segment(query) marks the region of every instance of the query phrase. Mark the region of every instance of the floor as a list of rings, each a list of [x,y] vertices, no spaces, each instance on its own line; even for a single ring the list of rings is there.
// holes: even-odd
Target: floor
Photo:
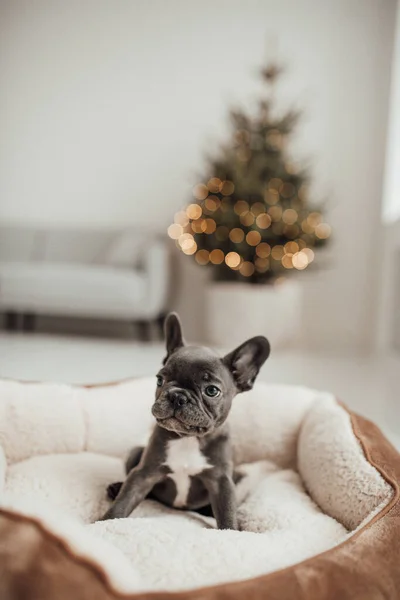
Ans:
[[[92,383],[116,380],[134,376],[155,375],[165,353],[162,343],[141,343],[126,339],[114,339],[35,333],[2,333],[0,335],[0,377],[30,380],[47,380],[74,383]],[[260,381],[299,384],[332,391],[351,408],[377,422],[396,446],[400,447],[400,356],[376,356],[362,357],[319,353],[314,355],[291,351],[273,353],[260,373]]]

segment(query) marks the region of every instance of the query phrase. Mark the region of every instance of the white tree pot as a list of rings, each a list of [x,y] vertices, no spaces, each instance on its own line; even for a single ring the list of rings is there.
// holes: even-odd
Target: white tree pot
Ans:
[[[212,345],[221,348],[228,349],[240,344],[248,338],[257,335],[263,335],[267,337],[273,349],[290,345],[296,341],[299,336],[301,316],[301,287],[298,281],[283,281],[276,285],[254,285],[243,283],[236,283],[214,282],[210,283],[206,292],[206,314],[207,340]]]

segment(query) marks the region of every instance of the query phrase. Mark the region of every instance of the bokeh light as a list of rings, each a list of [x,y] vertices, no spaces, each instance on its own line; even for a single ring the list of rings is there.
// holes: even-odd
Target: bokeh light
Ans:
[[[176,223],[169,226],[167,231],[170,238],[175,240],[179,238],[182,234],[183,232],[183,228],[180,224],[176,224]]]
[[[315,229],[315,235],[320,239],[327,239],[331,234],[331,227],[326,223],[320,223]]]
[[[194,220],[200,218],[202,214],[202,210],[200,206],[197,204],[190,204],[186,209],[186,213],[188,218]]]
[[[269,244],[264,242],[259,244],[256,248],[256,253],[258,257],[263,258],[267,258],[270,256],[271,252],[271,248]]]
[[[182,247],[182,245],[186,240],[190,240],[193,241],[194,239],[192,234],[188,233],[184,233],[179,237],[178,242],[179,246]]]
[[[203,200],[208,196],[209,192],[209,191],[206,185],[202,184],[197,184],[193,189],[193,196],[198,200]]]
[[[241,259],[240,255],[238,253],[234,252],[230,252],[225,256],[225,261],[228,267],[232,268],[236,268],[240,265]]]
[[[287,209],[283,212],[282,216],[282,220],[287,224],[292,225],[297,221],[298,217],[298,213],[293,209]]]
[[[246,242],[251,246],[257,246],[261,241],[261,236],[259,232],[257,231],[250,231],[246,236]]]
[[[280,260],[283,258],[284,254],[284,249],[282,245],[277,245],[273,247],[271,251],[271,256],[276,260]]]
[[[218,197],[216,196],[211,195],[210,197],[209,195],[205,201],[205,207],[208,211],[212,212],[216,211],[219,207],[220,205],[220,201]]]
[[[265,202],[270,205],[274,205],[278,203],[280,198],[279,196],[279,192],[275,189],[269,189],[265,192],[264,196]]]
[[[292,242],[287,242],[284,247],[284,249],[285,253],[287,253],[294,254],[300,250],[298,243],[291,241]]]
[[[313,234],[314,232],[314,226],[313,226],[309,223],[308,219],[304,219],[301,224],[301,228],[304,233],[309,234]]]
[[[268,213],[273,221],[277,221],[281,220],[282,216],[282,208],[279,206],[274,206],[268,209]]]
[[[271,224],[271,218],[269,214],[263,213],[264,214],[259,214],[256,219],[256,225],[261,229],[267,229]]]
[[[255,219],[254,215],[250,212],[246,212],[248,213],[241,214],[240,219],[241,223],[246,226],[249,227],[253,225],[255,220]]]
[[[193,240],[188,239],[186,240],[181,244],[182,252],[188,255],[191,255],[195,253],[197,249],[197,245],[193,238],[191,239]]]
[[[218,249],[213,249],[209,256],[209,259],[212,264],[218,265],[224,262],[224,254],[222,250]]]
[[[255,267],[253,263],[248,261],[244,261],[241,265],[239,270],[242,276],[247,277],[248,277],[252,276],[255,270]]]
[[[303,270],[308,266],[309,262],[308,258],[306,254],[303,250],[299,252],[294,254],[292,258],[293,266],[298,270]]]
[[[282,257],[282,261],[281,261],[284,268],[288,269],[292,269],[293,267],[292,256],[294,255],[290,254],[286,254]]]
[[[302,252],[307,256],[309,265],[314,259],[315,257],[314,251],[310,248],[306,248],[306,247],[302,249]]]
[[[249,205],[246,201],[240,200],[236,202],[234,206],[234,212],[239,216],[248,212],[249,210]]]
[[[320,213],[316,212],[313,212],[309,214],[307,218],[307,222],[310,223],[308,224],[314,228],[322,222],[322,216]]]
[[[244,231],[239,228],[235,228],[230,231],[229,236],[230,240],[235,243],[240,243],[243,241],[244,237]]]
[[[210,192],[213,193],[219,193],[222,187],[222,183],[220,179],[216,177],[211,177],[207,183],[207,187]]]
[[[182,227],[186,227],[188,225],[189,221],[188,217],[185,211],[180,211],[175,214],[174,219],[175,224],[178,224],[182,226]]]
[[[209,253],[207,250],[203,249],[201,250],[200,250],[196,253],[195,258],[196,262],[200,265],[206,265],[209,261]]]
[[[256,271],[260,273],[264,273],[268,271],[270,267],[270,263],[268,258],[257,258],[255,261],[255,265]]]
[[[299,250],[306,248],[306,243],[304,239],[299,238],[295,240],[298,245],[299,247]]]
[[[262,213],[264,213],[266,212],[266,208],[264,204],[260,202],[255,202],[257,203],[252,204],[251,209],[251,213],[256,217]]]
[[[205,227],[204,232],[207,234],[211,234],[215,232],[216,228],[216,221],[215,223],[214,219],[208,218],[206,219],[205,220]]]
[[[227,196],[231,196],[229,195],[233,194],[235,187],[232,181],[227,180],[223,182],[222,183],[221,190],[222,195]]]
[[[273,178],[269,181],[268,186],[268,188],[272,190],[273,189],[277,191],[279,191],[283,183],[281,178]]]
[[[204,233],[206,230],[207,226],[206,219],[201,218],[196,220],[191,223],[191,229],[192,229],[194,233]]]

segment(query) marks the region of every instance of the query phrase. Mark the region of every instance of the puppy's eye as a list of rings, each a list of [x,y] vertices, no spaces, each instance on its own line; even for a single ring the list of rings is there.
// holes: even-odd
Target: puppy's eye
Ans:
[[[164,381],[163,377],[159,375],[157,377],[157,387],[161,387],[163,385]]]
[[[220,395],[221,392],[220,392],[219,388],[213,385],[208,385],[204,390],[206,395],[214,398]]]

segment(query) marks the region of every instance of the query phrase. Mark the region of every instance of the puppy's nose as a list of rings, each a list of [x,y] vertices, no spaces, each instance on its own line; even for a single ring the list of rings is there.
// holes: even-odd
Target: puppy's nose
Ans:
[[[171,400],[175,406],[182,406],[187,403],[187,399],[184,393],[183,393],[179,391],[173,391],[169,394]]]

